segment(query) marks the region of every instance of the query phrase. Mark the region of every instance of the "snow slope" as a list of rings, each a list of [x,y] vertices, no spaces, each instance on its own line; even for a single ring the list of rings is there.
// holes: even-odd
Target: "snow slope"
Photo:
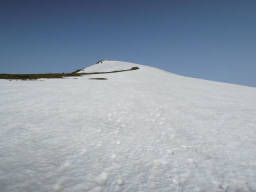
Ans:
[[[119,191],[132,192],[156,192],[185,191],[189,192],[204,191],[256,191],[256,88],[214,82],[175,75],[158,69],[136,64],[113,61],[107,61],[84,69],[85,72],[113,71],[138,66],[139,70],[116,73],[102,74],[62,79],[46,79],[34,81],[14,81],[0,80],[0,192],[47,192],[51,191],[78,192],[115,192]],[[109,80],[89,80],[93,78],[106,78]]]

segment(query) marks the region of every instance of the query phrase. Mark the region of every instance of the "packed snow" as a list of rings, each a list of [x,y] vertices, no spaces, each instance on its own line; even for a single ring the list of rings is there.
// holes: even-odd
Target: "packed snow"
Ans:
[[[154,68],[130,63],[114,61],[105,61],[82,70],[86,72],[107,72],[115,70],[123,70],[139,66],[139,70],[114,73],[91,75],[61,79],[44,79],[33,81],[16,81],[0,80],[0,192],[6,192],[61,192],[117,192],[121,191],[128,192],[178,192],[221,191],[225,192],[238,191],[256,191],[256,88],[227,84],[180,76]],[[98,78],[107,78],[107,80],[92,80],[91,77]]]

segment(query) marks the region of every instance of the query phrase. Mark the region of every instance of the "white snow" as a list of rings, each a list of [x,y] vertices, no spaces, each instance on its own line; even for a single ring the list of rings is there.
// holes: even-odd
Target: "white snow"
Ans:
[[[184,77],[146,66],[124,62],[112,61],[105,61],[101,64],[97,64],[84,69],[84,72],[103,72],[127,69],[138,65],[139,70],[116,73],[103,74],[84,76],[77,78],[55,79],[46,79],[34,81],[14,81],[0,80],[0,192],[6,192],[40,192],[57,191],[70,192],[95,191],[112,192],[122,191],[131,192],[137,191],[154,192],[186,191],[190,192],[201,191],[256,191],[256,88],[248,87]],[[104,77],[109,80],[90,80],[89,77]]]
[[[127,62],[121,62],[121,64],[120,65],[120,61],[114,61],[106,60],[101,63],[96,64],[85,68],[78,72],[78,73],[82,73],[99,72],[109,72],[114,71],[127,70],[137,66],[138,67],[142,67],[142,65],[135,64]]]
[[[105,172],[103,172],[98,176],[96,177],[95,181],[100,185],[104,185],[106,183],[108,176],[109,175]]]

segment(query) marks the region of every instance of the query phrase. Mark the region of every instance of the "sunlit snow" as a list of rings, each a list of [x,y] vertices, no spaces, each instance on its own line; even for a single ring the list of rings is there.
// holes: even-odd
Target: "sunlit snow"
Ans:
[[[61,79],[44,79],[33,81],[16,81],[0,80],[0,192],[47,192],[51,191],[76,192],[117,192],[121,191],[132,192],[158,192],[182,191],[186,192],[207,191],[256,191],[256,88],[227,84],[185,77],[166,72],[158,69],[136,64],[114,61],[106,61],[84,69],[81,72],[105,72],[128,69],[139,66],[139,70],[114,73],[91,75]],[[90,77],[99,78],[107,78],[107,80],[91,80]]]

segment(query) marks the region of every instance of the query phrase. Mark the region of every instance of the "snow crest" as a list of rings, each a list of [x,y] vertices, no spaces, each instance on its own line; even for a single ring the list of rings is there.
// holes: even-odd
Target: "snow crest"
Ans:
[[[115,61],[107,60],[103,60],[103,61],[89,67],[87,67],[78,72],[79,73],[83,73],[100,72],[105,72],[118,71],[131,69],[132,67],[136,67],[141,66],[142,68],[142,65],[135,64],[127,62]]]

